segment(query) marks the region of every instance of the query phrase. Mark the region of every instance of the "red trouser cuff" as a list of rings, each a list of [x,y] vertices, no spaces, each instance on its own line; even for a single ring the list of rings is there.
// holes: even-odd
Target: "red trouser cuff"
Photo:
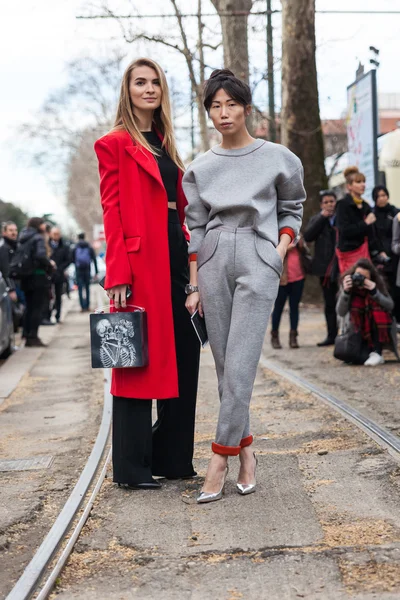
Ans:
[[[293,229],[289,227],[285,227],[279,230],[279,236],[286,234],[290,236],[291,237],[291,241],[293,241],[295,238],[296,237]]]
[[[249,446],[253,443],[253,437],[254,436],[250,435],[241,440],[240,444],[241,448],[243,448]]]
[[[229,456],[235,456],[239,455],[241,448],[240,446],[224,446],[213,442],[212,445],[212,451],[217,454]]]

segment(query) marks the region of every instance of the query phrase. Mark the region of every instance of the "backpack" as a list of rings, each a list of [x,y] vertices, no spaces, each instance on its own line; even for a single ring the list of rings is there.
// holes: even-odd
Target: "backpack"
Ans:
[[[90,268],[91,262],[91,254],[89,246],[81,246],[77,245],[75,252],[75,262],[76,268]]]
[[[36,242],[35,236],[33,236],[23,243],[19,243],[16,250],[13,255],[9,267],[10,277],[14,279],[22,279],[31,276],[35,269],[35,262],[33,254],[33,249]]]

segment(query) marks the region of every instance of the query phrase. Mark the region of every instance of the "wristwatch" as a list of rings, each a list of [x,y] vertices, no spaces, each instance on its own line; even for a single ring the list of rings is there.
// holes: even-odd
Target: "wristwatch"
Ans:
[[[199,291],[199,290],[198,286],[194,286],[190,284],[186,284],[185,287],[185,291],[186,295],[190,295],[191,294]]]

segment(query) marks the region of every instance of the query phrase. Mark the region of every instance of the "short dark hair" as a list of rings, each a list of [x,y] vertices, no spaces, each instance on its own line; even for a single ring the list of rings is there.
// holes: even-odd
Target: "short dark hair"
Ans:
[[[5,232],[9,226],[17,226],[16,223],[10,220],[8,221],[7,221],[2,224],[2,228],[3,232]]]
[[[86,233],[82,232],[78,234],[78,239],[81,240],[85,240],[85,234]]]
[[[374,187],[372,191],[372,198],[375,204],[376,204],[378,197],[379,192],[382,191],[388,196],[388,199],[390,197],[388,189],[383,185],[378,185]]]
[[[40,227],[45,223],[44,219],[40,217],[33,217],[28,220],[27,227],[37,229],[35,230],[40,231]]]
[[[207,112],[209,112],[215,95],[221,88],[234,100],[245,107],[252,103],[252,96],[250,88],[247,84],[236,77],[233,72],[227,69],[217,69],[212,72],[209,79],[206,81],[203,94],[203,103]]]
[[[335,198],[336,201],[337,199],[336,193],[332,190],[323,190],[319,192],[320,198],[320,204],[324,198],[328,196],[331,196]]]

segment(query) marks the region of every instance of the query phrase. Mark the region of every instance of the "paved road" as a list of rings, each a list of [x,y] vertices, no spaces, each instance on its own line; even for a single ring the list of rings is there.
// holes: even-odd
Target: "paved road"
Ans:
[[[259,370],[252,403],[252,424],[259,461],[257,494],[242,498],[235,491],[238,461],[232,461],[225,497],[215,504],[197,506],[194,502],[202,483],[213,437],[218,406],[215,375],[211,354],[208,350],[202,353],[201,383],[198,406],[195,464],[201,478],[186,482],[165,482],[162,490],[155,492],[128,492],[118,489],[107,479],[92,514],[57,588],[57,598],[94,600],[153,599],[277,600],[302,598],[328,600],[392,600],[400,598],[400,471],[398,463],[365,435],[313,397],[267,371]],[[328,351],[315,349],[313,344],[320,337],[322,320],[313,312],[303,318],[302,340],[309,336],[309,348],[280,354],[283,360],[301,369],[304,377],[313,372],[334,392],[341,392],[346,398],[351,384],[355,399],[377,415],[382,416],[382,401],[394,410],[394,400],[378,398],[374,385],[378,377],[397,377],[397,365],[385,365],[381,371],[346,369],[332,362]],[[264,351],[270,355],[268,342]],[[390,413],[389,421],[397,416]]]

